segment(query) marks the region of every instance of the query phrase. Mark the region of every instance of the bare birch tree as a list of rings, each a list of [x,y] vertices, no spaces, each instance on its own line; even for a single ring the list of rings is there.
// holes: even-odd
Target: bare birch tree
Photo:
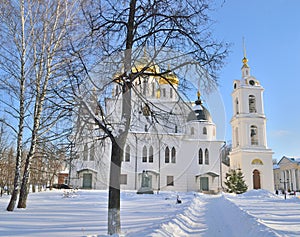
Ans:
[[[1,30],[0,63],[3,84],[6,92],[10,96],[10,100],[2,100],[7,106],[6,112],[11,116],[10,126],[17,135],[17,152],[14,187],[10,202],[7,208],[8,211],[13,211],[20,190],[18,208],[25,208],[28,194],[31,162],[34,156],[38,140],[42,133],[50,129],[49,127],[54,126],[56,119],[41,124],[43,115],[45,102],[50,96],[48,95],[52,90],[62,79],[61,71],[67,62],[63,52],[66,45],[66,40],[67,30],[72,28],[73,21],[73,17],[76,12],[77,2],[65,0],[53,1],[21,0],[19,1],[5,1],[0,4]],[[25,141],[28,141],[29,152],[25,160],[24,172],[21,178],[20,168],[21,162],[21,155]],[[59,108],[52,108],[53,114]],[[14,128],[17,123],[19,128]],[[26,130],[26,137],[23,136]],[[45,131],[40,131],[42,127]],[[22,180],[21,185],[20,189],[20,180]],[[53,99],[56,103],[60,103]]]
[[[120,217],[120,172],[125,142],[130,128],[132,117],[132,92],[139,94],[142,101],[147,105],[146,100],[136,86],[135,82],[141,83],[141,76],[162,76],[171,86],[171,83],[166,75],[171,71],[175,71],[189,64],[195,64],[199,66],[201,72],[207,83],[217,80],[216,73],[220,68],[227,53],[226,45],[213,39],[210,29],[211,23],[209,13],[212,2],[205,0],[187,0],[179,1],[163,0],[145,1],[129,0],[120,2],[115,0],[87,1],[81,5],[89,28],[89,32],[83,41],[73,43],[71,49],[71,55],[78,58],[81,63],[70,68],[69,74],[72,80],[75,95],[78,101],[101,131],[98,136],[103,139],[109,138],[111,145],[111,157],[109,187],[108,220],[108,235],[119,234],[121,230]],[[116,82],[121,88],[119,96],[122,104],[122,110],[118,124],[114,124],[109,120],[103,97],[98,98],[92,102],[85,95],[94,88],[99,96],[105,96],[109,87]],[[139,69],[133,70],[137,64],[137,58],[143,54],[137,51],[141,48],[149,46],[152,50],[150,60]],[[149,68],[153,66],[155,60],[163,62],[162,58],[167,59],[169,55],[169,62],[179,59],[178,63],[172,64],[172,68],[165,67],[160,72],[156,71],[149,72]],[[101,62],[107,70],[93,70],[96,61]],[[175,56],[167,53],[171,49],[181,53]],[[145,114],[153,114],[149,107],[145,107]],[[115,60],[105,63],[106,58],[112,56]],[[95,73],[101,81],[100,85],[95,82]],[[91,85],[84,88],[83,83]],[[110,76],[110,80],[104,78]],[[115,56],[119,52],[119,57]],[[117,72],[116,76],[112,75]],[[165,61],[165,65],[169,63]]]

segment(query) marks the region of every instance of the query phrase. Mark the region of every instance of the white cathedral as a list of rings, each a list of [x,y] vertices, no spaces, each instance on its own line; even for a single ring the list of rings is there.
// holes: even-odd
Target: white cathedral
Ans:
[[[209,193],[217,193],[224,187],[225,173],[230,169],[242,169],[248,189],[264,189],[274,191],[272,163],[272,151],[267,148],[266,127],[266,119],[263,106],[263,89],[258,80],[251,76],[246,57],[243,58],[242,79],[234,81],[234,87],[232,95],[234,110],[231,122],[232,128],[232,150],[230,154],[230,168],[222,162],[222,151],[226,142],[217,139],[217,129],[209,112],[202,103],[199,91],[195,102],[187,102],[180,99],[178,93],[179,79],[175,74],[170,72],[160,77],[156,76],[149,76],[134,80],[136,90],[132,91],[132,123],[124,150],[124,156],[122,161],[120,182],[122,190],[139,190],[142,185],[142,178],[146,174],[149,185],[154,191],[164,190],[181,191],[197,191]],[[76,144],[77,158],[72,161],[70,184],[75,187],[91,189],[108,189],[111,145],[108,139],[103,143],[86,135],[84,144]],[[117,82],[113,88],[112,97],[105,99],[107,120],[112,124],[119,124],[122,107],[121,89]],[[144,55],[132,70],[137,72],[149,65],[148,58]],[[153,64],[145,71],[159,73],[160,69],[158,65]]]

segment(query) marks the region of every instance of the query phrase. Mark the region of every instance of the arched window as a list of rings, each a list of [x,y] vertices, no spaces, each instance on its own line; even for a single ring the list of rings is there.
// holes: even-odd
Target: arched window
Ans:
[[[191,135],[194,135],[194,127],[191,127]]]
[[[179,126],[175,125],[175,130],[174,128],[176,134],[178,131],[178,127]]]
[[[203,152],[201,148],[200,147],[198,154],[198,162],[201,166],[203,163]]]
[[[208,165],[209,165],[209,152],[207,148],[205,150],[205,164]]]
[[[249,95],[249,113],[255,113],[257,112],[256,107],[256,100],[254,95]]]
[[[151,87],[152,93],[152,97],[155,97],[155,83],[153,82],[151,83],[152,89]]]
[[[94,144],[93,144],[90,149],[90,161],[94,161],[95,159],[95,148]]]
[[[163,97],[166,97],[166,88],[163,88],[162,91]]]
[[[147,81],[148,80],[144,79],[143,84],[143,95],[146,96],[147,92]]]
[[[235,136],[236,142],[236,146],[239,146],[239,134],[237,126],[235,129]]]
[[[88,160],[88,147],[86,143],[84,146],[83,156],[83,160],[86,161]]]
[[[172,163],[176,163],[176,150],[174,146],[171,151],[171,161]]]
[[[251,145],[258,145],[258,131],[257,126],[253,125],[252,125],[250,129],[250,135],[251,141]]]
[[[170,162],[169,158],[170,154],[170,151],[168,147],[166,147],[165,152],[165,163],[169,163]]]
[[[149,151],[149,163],[153,163],[153,148],[154,147],[150,146]]]
[[[263,165],[263,163],[260,159],[256,158],[257,159],[252,160],[251,164],[254,165]]]
[[[126,146],[125,155],[125,162],[130,162],[130,146],[128,145]]]
[[[236,110],[236,114],[239,114],[239,102],[237,97],[235,102]]]
[[[207,135],[207,128],[205,127],[203,127],[203,134],[206,135]]]
[[[146,146],[143,147],[142,158],[142,162],[147,162],[147,150]]]

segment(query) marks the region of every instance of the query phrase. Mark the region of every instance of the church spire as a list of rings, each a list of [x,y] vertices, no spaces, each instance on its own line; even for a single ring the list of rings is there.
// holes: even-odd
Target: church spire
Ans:
[[[200,77],[198,80],[198,84],[197,97],[197,101],[195,101],[196,106],[197,105],[201,105],[202,103],[201,99],[200,86]]]
[[[242,60],[243,65],[242,68],[242,77],[245,78],[250,76],[250,67],[248,65],[248,60],[246,54],[246,50],[244,36],[243,39],[243,56],[244,56]]]

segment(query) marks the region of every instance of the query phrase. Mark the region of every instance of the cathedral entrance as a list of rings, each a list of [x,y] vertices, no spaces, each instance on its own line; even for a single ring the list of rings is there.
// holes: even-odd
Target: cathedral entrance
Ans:
[[[209,189],[209,182],[208,177],[200,177],[200,190],[203,191],[208,191]]]
[[[260,173],[256,168],[253,172],[253,189],[261,189],[260,174]]]
[[[84,174],[83,175],[83,187],[81,188],[86,189],[91,189],[92,187],[92,174],[88,173]]]

